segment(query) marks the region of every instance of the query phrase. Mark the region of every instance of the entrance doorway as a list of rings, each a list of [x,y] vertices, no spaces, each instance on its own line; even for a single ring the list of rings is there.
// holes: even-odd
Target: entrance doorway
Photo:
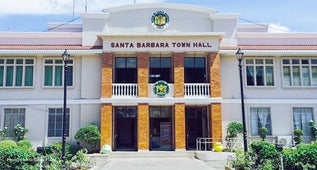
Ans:
[[[155,106],[151,106],[150,109],[150,150],[153,151],[169,151],[174,150],[174,142],[173,126],[172,111],[172,107],[168,106],[160,107]]]
[[[204,106],[200,107],[194,107],[189,106],[185,107],[185,111],[186,131],[186,149],[189,150],[195,150],[196,148],[196,140],[197,138],[201,138],[208,137],[208,129],[209,125],[208,124],[208,120],[207,107]]]
[[[137,149],[137,107],[131,106],[125,107],[119,106],[121,107],[115,107],[114,110],[115,110],[114,115],[114,125],[113,146],[113,150],[118,151],[136,151]]]

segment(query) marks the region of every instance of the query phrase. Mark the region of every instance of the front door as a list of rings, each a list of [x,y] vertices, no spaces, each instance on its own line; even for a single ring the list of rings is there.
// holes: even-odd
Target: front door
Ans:
[[[137,149],[137,107],[133,107],[129,106],[130,107],[125,107],[119,106],[121,107],[115,107],[114,120],[114,141],[113,150],[118,151],[136,151]]]
[[[189,150],[195,150],[196,148],[196,142],[197,138],[201,138],[208,137],[208,128],[207,107],[203,107],[205,106],[201,107],[186,107],[185,111],[186,129],[186,149]]]
[[[151,106],[150,109],[150,150],[153,151],[170,151],[174,149],[173,144],[173,130],[172,107],[167,106],[161,107]]]

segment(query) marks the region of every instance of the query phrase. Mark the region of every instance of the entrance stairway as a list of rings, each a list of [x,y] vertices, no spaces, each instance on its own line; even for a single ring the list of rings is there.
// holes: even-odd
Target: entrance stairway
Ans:
[[[112,152],[109,156],[109,158],[153,158],[157,157],[166,158],[193,158],[195,155],[195,151],[148,151],[130,152],[122,152],[118,151],[116,152]]]

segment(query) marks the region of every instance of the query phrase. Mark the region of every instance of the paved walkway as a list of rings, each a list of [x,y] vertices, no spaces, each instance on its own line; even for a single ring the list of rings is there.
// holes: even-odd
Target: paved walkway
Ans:
[[[167,157],[169,158],[154,157],[156,158],[112,158],[103,163],[100,164],[91,169],[94,170],[223,170],[226,163],[225,161],[214,161],[204,162],[194,158],[173,158]]]

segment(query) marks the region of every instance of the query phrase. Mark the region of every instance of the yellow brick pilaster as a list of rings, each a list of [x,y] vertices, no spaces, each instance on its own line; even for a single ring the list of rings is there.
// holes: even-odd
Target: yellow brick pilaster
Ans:
[[[221,86],[220,65],[220,53],[209,53],[208,56],[207,60],[209,72],[210,82],[210,97],[213,98],[221,97]],[[221,103],[214,103],[210,105],[211,131],[211,137],[215,139],[220,139],[218,140],[214,140],[213,142],[221,141],[220,138],[222,138],[222,120],[221,107]]]
[[[138,56],[138,97],[148,97],[148,84],[149,76],[148,78],[149,72],[148,68],[149,64],[149,54],[144,52],[139,52],[137,58]]]
[[[221,97],[221,84],[220,67],[220,54],[218,53],[209,53],[208,58],[208,62],[210,82],[210,87],[211,97]]]
[[[174,61],[174,94],[175,98],[183,98],[184,96],[184,53],[174,53],[173,57]]]
[[[186,142],[185,131],[185,104],[183,103],[176,103],[175,106],[175,149],[186,149],[186,145],[185,140]]]
[[[139,104],[138,107],[138,149],[141,150],[148,150],[149,148],[149,105],[147,104]]]
[[[100,145],[101,147],[106,144],[112,146],[112,105],[109,103],[105,103],[107,104],[102,104],[101,109],[101,115],[100,120],[101,118],[100,126],[101,136]]]
[[[102,67],[101,74],[102,72],[101,79],[101,98],[111,98],[112,96],[112,71],[113,61],[113,57],[112,53],[103,53],[102,60]]]

